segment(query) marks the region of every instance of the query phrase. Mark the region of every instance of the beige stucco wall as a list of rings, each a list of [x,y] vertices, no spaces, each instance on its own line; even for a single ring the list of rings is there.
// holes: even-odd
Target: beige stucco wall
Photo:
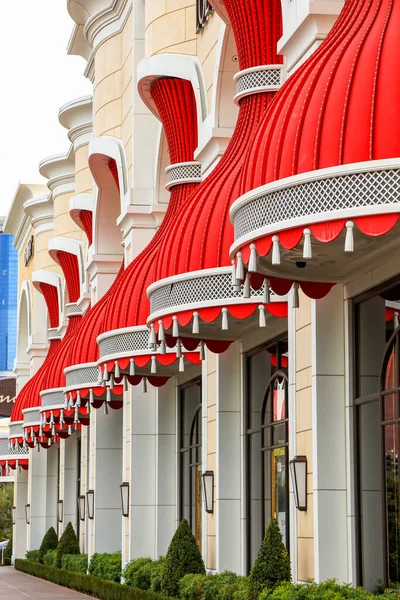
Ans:
[[[85,241],[85,237],[81,229],[74,222],[71,218],[69,213],[70,205],[70,200],[74,193],[65,193],[57,196],[54,200],[54,237],[67,237],[81,241]]]
[[[152,0],[146,2],[146,56],[162,53],[186,54],[198,57],[203,69],[208,100],[208,111],[212,105],[212,95],[217,56],[217,44],[221,28],[221,20],[215,12],[211,15],[204,29],[196,35],[196,8],[194,0]]]
[[[132,13],[131,13],[121,32],[104,42],[97,50],[95,58],[94,105],[94,130],[96,137],[103,135],[110,135],[122,140],[126,152],[128,175],[131,180],[132,162],[132,93],[133,88],[132,81],[132,42],[133,36]]]
[[[299,307],[296,312],[296,451],[296,455],[305,455],[307,459],[307,512],[296,511],[297,525],[297,553],[298,579],[304,581],[314,577],[314,538],[313,515],[313,485],[312,478],[313,474],[312,451],[312,344],[311,309],[311,299],[301,293]]]
[[[77,149],[75,153],[75,195],[85,193],[92,194],[92,176],[89,168],[88,159],[89,147],[87,143]]]

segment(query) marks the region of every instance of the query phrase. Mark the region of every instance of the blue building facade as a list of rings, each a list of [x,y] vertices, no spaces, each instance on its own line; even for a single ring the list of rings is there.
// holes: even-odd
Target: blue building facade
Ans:
[[[17,325],[18,262],[18,255],[16,250],[13,246],[13,236],[9,234],[3,233],[0,229],[0,372],[9,371],[13,370],[16,353]]]

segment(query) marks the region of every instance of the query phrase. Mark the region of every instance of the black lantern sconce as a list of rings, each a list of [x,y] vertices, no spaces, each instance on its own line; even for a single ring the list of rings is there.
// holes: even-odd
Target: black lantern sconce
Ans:
[[[85,497],[84,495],[80,495],[78,498],[78,507],[79,519],[82,521],[86,520],[85,519]]]
[[[129,495],[130,491],[129,484],[128,482],[125,482],[120,485],[121,501],[122,514],[125,518],[129,516]]]
[[[94,490],[90,490],[86,492],[87,506],[87,510],[88,518],[90,519],[94,519]]]
[[[58,522],[62,523],[63,521],[64,513],[63,500],[58,500],[57,506],[57,510]]]
[[[296,456],[289,462],[292,483],[296,508],[301,511],[307,511],[307,456]]]
[[[30,524],[31,516],[31,510],[30,504],[26,504],[25,507],[25,514],[26,524],[28,525]]]
[[[207,471],[202,474],[202,482],[203,500],[205,511],[210,514],[212,514],[214,509],[214,471]]]

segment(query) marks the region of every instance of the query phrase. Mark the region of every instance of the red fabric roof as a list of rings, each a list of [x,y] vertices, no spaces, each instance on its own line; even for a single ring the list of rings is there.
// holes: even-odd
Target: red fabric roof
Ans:
[[[155,264],[160,252],[160,244],[163,239],[170,236],[177,213],[198,184],[185,184],[174,186],[171,191],[169,205],[162,223],[152,240],[139,256],[135,258],[125,271],[123,276],[118,283],[107,307],[103,327],[103,332],[131,326],[145,325],[149,312],[149,304],[146,294],[146,289],[155,279]],[[161,120],[164,126],[170,154],[171,164],[192,161],[197,143],[197,115],[194,94],[191,84],[185,80],[170,78],[157,80],[152,86],[151,92],[159,112]]]
[[[53,358],[57,351],[62,341],[57,339],[50,341],[48,353],[42,365],[33,377],[31,377],[18,394],[13,408],[10,421],[11,423],[21,421],[23,420],[22,410],[29,407],[28,403],[31,399],[33,397],[37,395],[37,387],[47,371],[48,367],[52,364]]]
[[[50,328],[57,328],[59,325],[59,319],[60,315],[59,310],[59,306],[58,291],[56,287],[52,285],[45,283],[40,282],[36,284],[37,289],[43,294],[46,304],[48,311],[48,315]]]
[[[396,157],[400,156],[400,72],[398,65],[400,18],[400,3],[393,0],[347,0],[338,19],[326,39],[304,64],[291,76],[279,92],[258,128],[258,132],[250,148],[244,171],[242,193],[274,180],[318,169],[356,162]]]
[[[229,145],[217,166],[182,207],[172,226],[169,235],[164,237],[158,256],[155,279],[159,280],[172,275],[204,269],[229,266],[229,249],[233,241],[233,229],[229,217],[229,210],[232,203],[240,195],[242,171],[247,151],[252,145],[257,127],[272,102],[274,92],[268,92],[245,97],[240,101],[240,110],[236,128]],[[236,41],[239,64],[242,69],[270,64],[279,64],[283,59],[277,55],[276,46],[281,33],[281,16],[279,0],[251,0],[241,3],[234,0],[225,0],[224,5],[229,14]]]

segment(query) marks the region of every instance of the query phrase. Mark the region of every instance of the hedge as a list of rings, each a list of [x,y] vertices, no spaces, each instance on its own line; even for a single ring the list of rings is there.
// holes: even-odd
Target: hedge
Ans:
[[[47,566],[54,566],[55,568],[57,561],[57,551],[55,550],[48,550],[44,556],[43,557],[42,565],[43,564]]]
[[[145,591],[115,583],[116,582],[102,580],[96,577],[68,571],[43,565],[23,559],[15,559],[15,569],[30,575],[44,579],[51,582],[95,597],[100,600],[171,600],[166,597],[151,591]]]
[[[78,573],[82,573],[86,574],[88,569],[88,554],[75,555],[71,555],[65,554],[62,559],[62,569],[72,572]]]
[[[121,553],[95,553],[91,558],[88,569],[90,574],[104,580],[108,580],[118,582],[120,582],[121,578],[122,566],[121,567],[122,559]]]

